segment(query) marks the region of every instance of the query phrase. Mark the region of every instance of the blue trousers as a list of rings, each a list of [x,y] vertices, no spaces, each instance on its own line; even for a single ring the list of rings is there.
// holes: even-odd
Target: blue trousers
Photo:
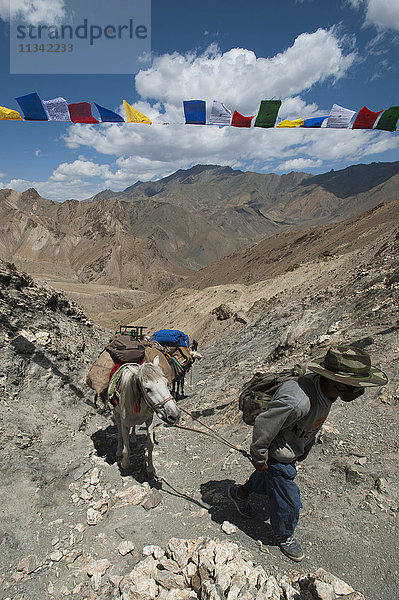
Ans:
[[[299,512],[302,507],[299,488],[293,480],[297,474],[294,462],[286,464],[281,463],[270,457],[268,461],[269,470],[260,472],[256,471],[251,475],[249,482],[249,491],[268,496],[270,505],[270,516],[271,526],[276,535],[288,537],[293,534],[299,519]]]

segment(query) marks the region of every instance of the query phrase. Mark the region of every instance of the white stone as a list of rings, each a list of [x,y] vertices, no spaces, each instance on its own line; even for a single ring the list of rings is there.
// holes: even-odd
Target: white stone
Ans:
[[[237,532],[237,528],[232,524],[228,521],[224,521],[221,526],[221,528],[228,536]]]
[[[116,507],[120,507],[132,505],[138,505],[147,497],[148,489],[144,486],[138,485],[134,485],[122,491],[118,492],[115,496],[118,500]]]
[[[152,556],[156,559],[160,559],[161,557],[165,555],[165,553],[163,549],[159,546],[155,545],[147,545],[143,547],[142,554],[145,556]]]
[[[95,573],[100,573],[102,576],[110,566],[111,564],[109,560],[107,559],[101,559],[97,560],[91,560],[88,564],[86,568],[87,574],[92,577]]]
[[[56,551],[49,555],[50,560],[54,562],[58,562],[62,559],[63,555],[61,551],[59,550]]]
[[[90,507],[87,511],[87,523],[90,525],[96,525],[99,521],[101,519],[101,515],[97,511]]]
[[[120,555],[124,556],[134,550],[134,543],[129,540],[125,540],[121,542],[121,543],[118,547],[118,551]]]
[[[342,595],[349,594],[355,591],[354,589],[342,580],[321,568],[316,571],[316,578],[320,580],[333,586],[334,590],[337,595]]]

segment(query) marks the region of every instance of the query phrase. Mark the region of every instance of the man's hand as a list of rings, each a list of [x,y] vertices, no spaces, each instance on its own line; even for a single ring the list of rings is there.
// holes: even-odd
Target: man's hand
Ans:
[[[268,464],[266,463],[260,463],[253,460],[252,459],[252,463],[257,472],[267,471],[268,469]]]

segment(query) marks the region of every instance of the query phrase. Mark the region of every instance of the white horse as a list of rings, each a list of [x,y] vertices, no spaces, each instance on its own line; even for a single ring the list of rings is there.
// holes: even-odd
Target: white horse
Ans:
[[[120,464],[123,469],[129,469],[130,465],[130,430],[133,429],[133,441],[135,441],[135,426],[145,423],[147,430],[147,441],[146,464],[148,474],[153,474],[155,470],[153,465],[152,454],[154,445],[153,426],[154,411],[165,422],[170,425],[178,423],[180,416],[180,410],[170,393],[167,380],[159,366],[159,360],[156,356],[153,362],[148,362],[141,365],[129,363],[122,366],[118,372],[119,376],[117,386],[118,390],[116,394],[119,402],[115,405],[111,403],[113,417],[118,430],[117,460],[122,459]],[[112,380],[107,392],[110,396],[112,385]]]

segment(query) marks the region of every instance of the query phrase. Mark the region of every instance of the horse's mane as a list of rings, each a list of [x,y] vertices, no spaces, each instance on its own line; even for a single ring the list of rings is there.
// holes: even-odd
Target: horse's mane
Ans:
[[[165,377],[163,372],[159,365],[155,365],[150,362],[148,363],[144,363],[139,366],[137,373],[138,378],[141,382],[152,381],[156,381],[160,379],[160,377]]]

